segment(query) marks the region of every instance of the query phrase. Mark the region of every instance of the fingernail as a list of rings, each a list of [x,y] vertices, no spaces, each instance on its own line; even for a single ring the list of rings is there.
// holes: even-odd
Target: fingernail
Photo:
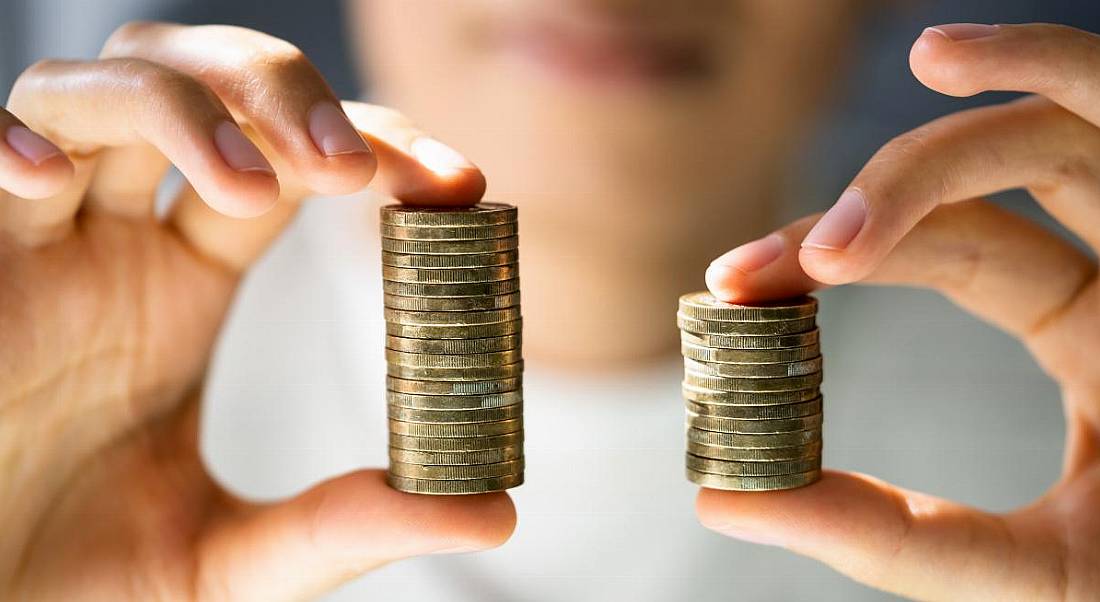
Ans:
[[[50,141],[26,127],[18,124],[7,129],[5,138],[8,145],[17,153],[35,165],[39,165],[50,158],[64,153]]]
[[[311,110],[308,117],[308,126],[310,134],[316,146],[321,153],[328,157],[340,155],[371,152],[370,148],[342,111],[333,102],[323,101],[315,105]]]
[[[736,268],[746,273],[756,271],[775,261],[782,255],[784,248],[784,241],[781,235],[776,232],[762,238],[751,241],[731,250],[712,261],[712,265],[718,265]]]
[[[933,32],[942,36],[952,41],[961,41],[981,38],[997,34],[1000,28],[996,25],[969,23],[954,23],[925,28],[924,32]]]
[[[456,547],[448,548],[432,552],[432,554],[449,554],[468,553],[472,552],[479,551],[479,548],[474,547],[470,546],[458,546]]]
[[[456,171],[476,168],[473,164],[461,154],[452,148],[431,137],[423,136],[414,140],[410,146],[410,151],[418,161],[437,174],[448,174]]]
[[[780,537],[775,532],[767,532],[755,527],[747,527],[743,525],[721,524],[717,525],[703,525],[708,528],[723,535],[751,543],[773,546],[780,546],[784,545]]]
[[[270,164],[259,150],[244,134],[235,123],[224,121],[216,127],[214,134],[214,142],[219,152],[228,165],[236,171],[245,172],[263,172],[274,176],[274,171]]]
[[[800,245],[804,247],[834,250],[842,250],[848,246],[862,228],[865,221],[867,212],[866,203],[863,193],[858,189],[853,188],[846,190],[810,231]]]

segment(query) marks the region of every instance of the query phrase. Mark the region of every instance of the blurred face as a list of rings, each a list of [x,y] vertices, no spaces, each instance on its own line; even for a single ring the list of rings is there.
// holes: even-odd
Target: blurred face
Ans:
[[[644,356],[674,346],[674,328],[654,328],[654,323],[668,325],[677,294],[702,287],[703,268],[715,254],[766,230],[791,150],[800,141],[828,83],[835,77],[838,58],[854,23],[853,0],[796,3],[752,0],[351,0],[354,41],[360,46],[368,89],[375,101],[395,107],[472,158],[489,176],[489,197],[521,206],[526,348],[570,359]],[[612,344],[584,333],[611,330],[619,340]]]

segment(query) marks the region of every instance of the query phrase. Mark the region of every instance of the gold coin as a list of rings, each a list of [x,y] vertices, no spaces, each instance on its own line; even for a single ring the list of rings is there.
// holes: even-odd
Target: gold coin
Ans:
[[[713,489],[737,491],[759,491],[791,489],[809,485],[820,479],[821,471],[817,470],[786,475],[758,477],[744,477],[706,473],[687,469],[686,472],[688,480],[698,485]]]
[[[822,397],[818,397],[808,402],[784,404],[755,406],[700,403],[689,400],[685,401],[687,411],[702,416],[709,416],[747,420],[765,420],[795,418],[817,414],[822,411]]]
[[[517,320],[521,318],[521,311],[518,306],[509,308],[483,311],[413,311],[384,308],[384,317],[387,322],[398,324],[419,326],[424,325],[457,326],[492,324]]]
[[[437,381],[479,381],[494,380],[521,376],[523,371],[523,362],[519,361],[511,364],[496,366],[468,367],[460,368],[442,368],[410,366],[387,364],[387,375],[398,378],[407,379]]]
[[[443,268],[424,269],[420,268],[406,268],[383,265],[382,273],[385,280],[399,282],[451,284],[488,282],[511,279],[518,276],[518,269],[516,265],[473,268],[461,268],[457,269]]]
[[[522,320],[512,320],[514,321],[469,325],[410,325],[386,322],[386,331],[387,335],[406,338],[441,339],[476,339],[518,334],[522,333]]]
[[[394,392],[424,395],[457,395],[462,396],[483,395],[518,391],[523,383],[521,377],[476,381],[433,381],[409,380],[387,376],[387,389]]]
[[[695,373],[715,376],[749,378],[770,378],[800,376],[816,373],[822,371],[822,360],[821,355],[807,360],[794,362],[761,364],[745,364],[701,362],[687,358],[684,359],[685,367]]]
[[[785,300],[761,302],[757,304],[745,305],[724,302],[717,299],[708,292],[703,291],[681,295],[679,302],[679,311],[686,316],[697,320],[747,322],[764,321],[791,320],[815,316],[817,312],[817,301],[813,297],[805,296]]]
[[[481,226],[434,226],[430,227],[416,226],[398,226],[382,223],[381,228],[382,236],[386,238],[422,241],[464,241],[503,238],[517,235],[518,228],[516,223],[509,223]]]
[[[820,456],[823,442],[819,441],[804,445],[778,448],[744,448],[712,446],[689,441],[687,445],[687,452],[697,456],[724,460],[743,461],[779,461],[805,459]]]
[[[406,436],[394,433],[389,433],[389,445],[393,448],[418,451],[443,452],[480,451],[522,445],[524,438],[523,430],[511,433],[495,436],[461,437],[430,437]]]
[[[803,402],[808,401],[820,396],[820,392],[817,387],[813,387],[791,391],[757,392],[729,391],[715,390],[691,385],[685,382],[682,387],[682,394],[685,400],[701,403],[732,406],[765,406]]]
[[[464,355],[469,354],[492,353],[519,349],[521,345],[521,335],[516,334],[494,337],[467,339],[424,339],[387,336],[386,341],[386,347],[391,350],[408,353],[427,354],[449,354]]]
[[[687,417],[688,426],[697,429],[725,433],[752,434],[775,434],[820,429],[824,418],[820,413],[803,417],[780,419],[739,419],[700,415],[688,412]]]
[[[425,465],[465,465],[488,464],[513,460],[523,457],[523,445],[516,445],[507,447],[476,451],[448,452],[431,452],[404,450],[393,448],[389,448],[389,456],[392,461]]]
[[[382,251],[382,265],[404,268],[441,269],[464,268],[474,268],[513,265],[518,262],[518,250],[494,253],[449,255],[405,254]]]
[[[686,332],[681,332],[681,341],[688,344],[717,349],[760,350],[780,349],[806,346],[819,344],[819,330],[815,328],[808,332],[795,334],[771,336],[736,336],[698,334]]]
[[[390,238],[382,238],[381,242],[382,250],[395,253],[413,254],[449,255],[494,253],[518,249],[518,236],[480,240],[445,241],[431,240],[405,240]]]
[[[460,410],[426,409],[405,408],[388,404],[387,409],[388,418],[405,422],[438,423],[480,423],[506,420],[523,417],[523,403],[519,403],[502,407]]]
[[[687,441],[701,444],[720,447],[753,448],[780,448],[800,446],[821,441],[821,430],[790,432],[786,433],[756,434],[724,433],[691,428],[687,428]]]
[[[507,392],[470,395],[440,394],[432,394],[428,395],[387,391],[386,396],[387,404],[391,406],[419,410],[430,410],[434,411],[449,410],[461,410],[465,411],[481,409],[500,408],[521,404],[523,400],[522,393],[517,390]]]
[[[722,391],[753,392],[774,392],[799,390],[819,387],[822,381],[822,373],[790,377],[776,378],[744,378],[722,377],[698,374],[687,370],[685,374],[684,384],[694,387]]]
[[[402,296],[429,297],[452,297],[493,296],[516,292],[520,289],[518,277],[508,280],[485,282],[453,284],[435,284],[383,281],[383,287],[384,293]]]
[[[499,366],[518,362],[523,359],[519,349],[490,353],[455,355],[405,353],[386,349],[386,360],[391,363],[399,365],[423,367],[460,368]]]
[[[482,226],[517,222],[518,213],[516,207],[501,203],[483,202],[469,207],[421,207],[399,204],[392,204],[381,207],[381,223],[399,226],[419,226],[423,227],[444,226]]]
[[[411,478],[431,480],[460,480],[479,479],[514,475],[522,472],[524,468],[523,458],[513,460],[490,464],[468,465],[423,465],[391,461],[389,467],[389,473],[396,476]]]
[[[413,297],[388,294],[384,294],[384,304],[386,308],[411,311],[481,311],[502,309],[520,306],[520,293],[517,291],[500,295],[465,297]]]
[[[523,481],[523,474],[481,479],[455,480],[430,480],[409,478],[388,474],[387,481],[390,486],[397,490],[410,493],[444,495],[477,494],[506,490],[521,485]]]
[[[794,362],[812,359],[820,355],[820,345],[780,349],[756,349],[748,350],[711,348],[685,343],[681,343],[681,350],[683,357],[694,360],[711,363],[747,364],[765,364]]]
[[[677,324],[683,330],[696,334],[708,334],[729,336],[733,335],[742,336],[771,336],[804,333],[815,328],[816,323],[814,317],[778,321],[758,322],[723,322],[692,319],[678,312],[677,317]]]
[[[774,476],[801,473],[821,469],[821,457],[787,461],[753,462],[718,460],[696,456],[689,453],[686,456],[686,465],[689,470],[704,473],[735,476]]]
[[[391,434],[415,437],[450,438],[490,437],[523,431],[522,417],[493,422],[471,423],[422,423],[397,421],[392,419],[388,421]]]

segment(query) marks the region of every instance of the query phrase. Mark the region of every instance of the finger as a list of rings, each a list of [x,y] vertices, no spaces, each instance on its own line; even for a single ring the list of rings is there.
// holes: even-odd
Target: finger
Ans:
[[[109,60],[90,63],[72,62],[42,62],[29,69],[17,80],[11,95],[10,108],[34,128],[35,123],[48,128],[64,150],[78,157],[92,157],[105,148],[146,142],[153,145],[179,168],[207,202],[224,213],[241,216],[257,215],[268,209],[278,194],[278,184],[269,163],[240,130],[222,104],[205,87],[182,73],[141,60]],[[7,208],[11,203],[2,203],[0,227],[32,237],[34,231],[57,230],[61,224],[70,222],[84,191],[86,180],[79,178],[56,196],[36,204],[29,215],[13,215]]]
[[[382,471],[361,471],[330,480],[287,502],[241,512],[228,517],[205,538],[201,545],[198,587],[202,598],[236,600],[290,600],[311,599],[324,591],[388,562],[419,555],[476,551],[499,546],[511,535],[515,525],[515,509],[506,493],[440,497],[401,493],[386,485]]]
[[[1100,149],[1100,130],[1045,99],[1033,97],[1021,101],[959,113],[939,119],[893,140],[874,155],[847,190],[802,241],[801,265],[815,280],[834,284],[857,281],[871,273],[913,226],[938,205],[972,198],[1011,188],[1028,187],[1050,213],[1092,245],[1100,247],[1100,204],[1100,182],[1091,173]]]
[[[150,217],[153,213],[156,192],[170,166],[169,160],[152,145],[144,142],[102,150],[96,157],[95,170],[85,197],[84,207],[92,211],[102,211],[130,217]]]
[[[28,128],[9,112],[0,108],[0,131],[3,135],[0,145],[0,188],[24,199],[41,199],[56,194],[73,178],[73,165],[59,148],[47,139]]]
[[[909,63],[915,76],[930,89],[954,96],[970,96],[989,90],[1033,92],[1045,96],[1100,127],[1100,37],[1071,27],[1047,24],[999,25],[967,24],[948,24],[926,29],[912,46]]]
[[[293,177],[312,191],[324,194],[346,194],[362,189],[369,183],[376,169],[376,162],[370,147],[351,124],[326,81],[303,53],[289,43],[256,31],[230,26],[185,26],[162,23],[131,23],[117,30],[109,39],[102,52],[102,57],[135,57],[163,64],[187,74],[211,88],[242,123],[250,126],[290,170],[278,170],[284,183]]]
[[[865,584],[915,599],[1029,600],[1062,599],[1064,584],[1059,564],[1058,529],[1031,513],[1002,517],[902,489],[862,475],[827,471],[818,483],[800,489],[772,492],[732,492],[702,489],[697,500],[697,514],[703,525],[725,535],[753,542],[780,546],[816,559]]]

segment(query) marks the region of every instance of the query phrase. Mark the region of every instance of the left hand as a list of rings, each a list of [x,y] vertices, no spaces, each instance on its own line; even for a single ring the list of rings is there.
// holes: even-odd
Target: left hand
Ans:
[[[896,138],[875,154],[828,214],[804,218],[763,239],[745,244],[714,261],[706,276],[713,294],[728,301],[786,297],[827,285],[864,282],[935,288],[964,308],[1017,336],[1061,387],[1068,423],[1063,478],[1031,506],[999,515],[903,489],[857,474],[828,470],[820,482],[807,488],[761,494],[701,490],[696,507],[702,524],[733,537],[781,546],[820,560],[863,583],[914,598],[940,600],[1095,600],[1100,588],[1100,328],[1100,291],[1095,260],[1059,237],[978,197],[1013,188],[1026,188],[1047,211],[1094,249],[1100,249],[1100,37],[1072,28],[1043,24],[988,26],[956,24],[927,29],[914,44],[910,59],[913,72],[924,85],[948,95],[969,96],[991,89],[1036,93],[1018,101],[949,115]]]

